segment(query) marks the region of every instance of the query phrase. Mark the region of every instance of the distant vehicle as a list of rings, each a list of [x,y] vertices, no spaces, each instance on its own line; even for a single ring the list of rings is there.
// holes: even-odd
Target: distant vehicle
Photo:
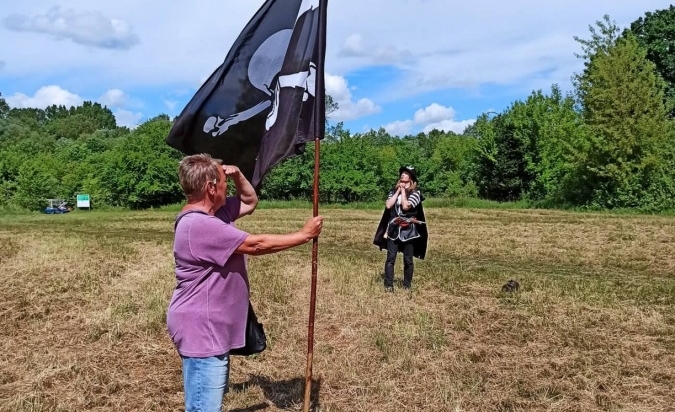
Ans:
[[[50,205],[44,209],[44,213],[49,214],[61,214],[70,212],[73,208],[68,207],[67,202],[63,202],[57,203],[53,202],[53,199],[50,199]]]

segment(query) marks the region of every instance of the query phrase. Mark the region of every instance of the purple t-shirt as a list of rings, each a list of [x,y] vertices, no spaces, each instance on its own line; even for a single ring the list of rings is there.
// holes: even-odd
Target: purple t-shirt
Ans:
[[[237,197],[228,197],[225,205],[212,216],[198,212],[182,212],[179,216],[183,215],[176,228],[174,244],[175,272],[177,284],[167,311],[167,329],[180,355],[188,357],[203,357],[218,356],[245,345],[245,330],[249,301],[249,290],[245,255],[234,253],[247,237],[247,233],[236,228],[234,222],[239,213],[240,201]]]

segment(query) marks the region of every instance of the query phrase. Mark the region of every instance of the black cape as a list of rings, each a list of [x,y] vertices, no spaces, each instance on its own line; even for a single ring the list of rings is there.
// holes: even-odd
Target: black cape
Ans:
[[[386,209],[385,207],[382,216],[374,237],[373,244],[379,247],[380,250],[387,250],[387,239],[383,236],[386,234],[388,225],[390,220],[395,217],[392,213],[393,209]],[[427,224],[419,224],[417,229],[419,233],[420,237],[407,241],[413,244],[413,256],[419,259],[424,259],[427,251],[428,235]],[[420,221],[426,222],[422,201],[414,209],[416,219]]]

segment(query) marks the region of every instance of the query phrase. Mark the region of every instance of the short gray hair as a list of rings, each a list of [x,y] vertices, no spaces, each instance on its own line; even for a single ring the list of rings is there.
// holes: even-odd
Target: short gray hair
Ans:
[[[222,165],[222,159],[215,159],[208,154],[197,154],[184,157],[179,164],[179,183],[185,195],[188,200],[199,199],[204,196],[206,183],[210,181],[218,182],[219,174],[218,168]]]

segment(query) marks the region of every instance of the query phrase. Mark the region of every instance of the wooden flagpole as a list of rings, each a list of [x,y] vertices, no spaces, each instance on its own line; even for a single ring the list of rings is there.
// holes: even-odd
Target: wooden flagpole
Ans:
[[[314,170],[313,193],[313,217],[318,216],[319,208],[320,141],[325,135],[325,94],[324,65],[326,42],[327,4],[327,0],[320,0],[320,13],[318,21],[319,31],[317,39],[319,49],[317,67],[315,113],[314,119],[315,123]],[[308,342],[304,400],[304,412],[309,412],[311,401],[313,354],[314,332],[318,262],[318,237],[313,239],[312,250],[312,263],[311,286],[308,331]]]

